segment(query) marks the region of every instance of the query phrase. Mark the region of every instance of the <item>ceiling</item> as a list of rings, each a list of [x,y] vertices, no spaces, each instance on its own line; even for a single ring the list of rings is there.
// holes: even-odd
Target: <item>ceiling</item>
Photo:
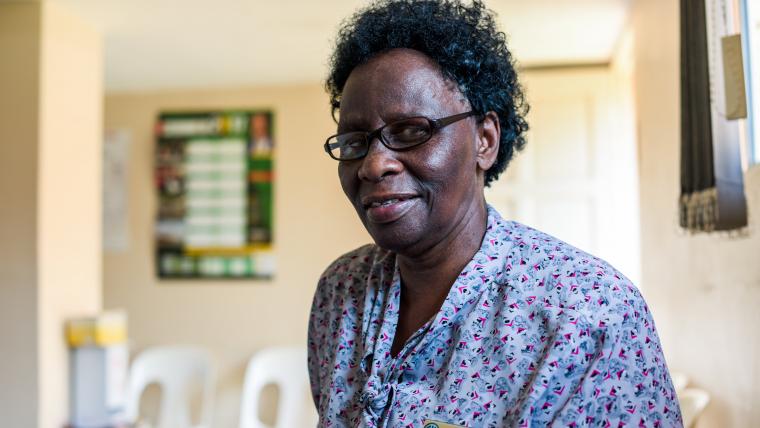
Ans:
[[[316,82],[324,78],[332,39],[341,20],[366,2],[358,0],[51,0],[91,24],[103,34],[105,49],[105,82],[107,91],[126,91],[177,88]],[[496,12],[514,55],[523,67],[609,62],[627,20],[630,0],[486,0],[486,4]]]

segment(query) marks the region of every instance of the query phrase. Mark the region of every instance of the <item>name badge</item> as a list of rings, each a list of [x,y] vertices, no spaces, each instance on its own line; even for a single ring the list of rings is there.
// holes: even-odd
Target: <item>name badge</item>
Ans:
[[[423,427],[426,428],[467,428],[464,426],[456,425],[439,421],[431,420],[430,421],[429,419],[424,421],[424,423]]]

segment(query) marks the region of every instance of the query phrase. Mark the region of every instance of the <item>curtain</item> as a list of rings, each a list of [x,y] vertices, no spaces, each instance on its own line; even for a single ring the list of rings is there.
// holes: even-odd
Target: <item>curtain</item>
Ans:
[[[681,172],[680,221],[681,227],[694,231],[709,231],[714,229],[717,212],[717,193],[714,170],[711,117],[706,13],[705,0],[680,0],[681,70]]]
[[[739,229],[747,225],[746,205],[739,145],[739,130],[737,121],[729,121],[718,106],[724,105],[723,78],[722,70],[715,67],[715,61],[719,61],[720,50],[716,50],[721,33],[715,28],[709,29],[707,3],[713,6],[714,0],[680,0],[681,160],[680,226],[691,232],[704,232]],[[711,100],[711,79],[713,84],[713,95],[717,99]],[[724,33],[729,28],[721,28]]]

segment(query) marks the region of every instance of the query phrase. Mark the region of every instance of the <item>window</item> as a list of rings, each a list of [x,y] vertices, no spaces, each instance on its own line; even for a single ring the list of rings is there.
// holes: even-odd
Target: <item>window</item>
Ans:
[[[744,55],[746,59],[745,74],[747,78],[747,91],[748,111],[747,130],[748,140],[747,149],[749,164],[760,164],[760,2],[753,0],[740,0],[742,20],[742,31],[745,42]]]

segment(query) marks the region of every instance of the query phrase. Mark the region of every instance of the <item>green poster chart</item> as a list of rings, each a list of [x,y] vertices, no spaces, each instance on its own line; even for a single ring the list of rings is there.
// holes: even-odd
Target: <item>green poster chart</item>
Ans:
[[[158,276],[162,278],[272,278],[275,266],[272,250],[273,194],[273,164],[274,148],[272,128],[272,113],[268,111],[224,111],[220,112],[161,113],[156,126],[156,182],[158,197],[158,208],[156,228],[156,262]]]

